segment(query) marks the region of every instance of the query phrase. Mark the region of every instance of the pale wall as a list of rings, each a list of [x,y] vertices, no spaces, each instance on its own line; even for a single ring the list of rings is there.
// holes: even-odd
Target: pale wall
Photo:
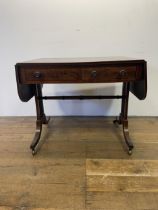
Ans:
[[[17,93],[14,66],[16,62],[37,58],[46,57],[82,57],[127,56],[144,59],[148,60],[148,96],[145,101],[139,101],[130,93],[130,100],[129,115],[137,115],[154,116],[158,115],[158,101],[157,97],[158,83],[158,0],[68,0],[0,0],[0,97],[0,115],[35,115],[34,99],[27,103],[22,103],[18,98]],[[106,100],[108,101],[50,101],[45,103],[46,107],[46,113],[52,115],[118,115],[120,108],[120,101]],[[50,94],[86,94],[104,93],[111,94],[118,93],[121,87],[120,84],[100,85],[85,85],[49,85],[44,88],[45,95]]]

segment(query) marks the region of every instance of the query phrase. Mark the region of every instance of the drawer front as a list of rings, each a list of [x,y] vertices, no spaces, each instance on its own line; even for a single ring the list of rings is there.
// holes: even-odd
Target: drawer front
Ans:
[[[118,82],[133,81],[142,79],[142,69],[138,66],[126,66],[122,67],[118,66],[103,67],[105,66],[96,67],[92,66],[92,67],[87,66],[83,67],[65,67],[61,68],[49,67],[42,67],[40,66],[35,68],[33,67],[21,67],[19,72],[20,82],[24,84],[28,84],[57,83],[91,83],[112,82]]]
[[[79,70],[75,68],[67,68],[62,69],[54,68],[44,68],[38,67],[37,70],[33,68],[27,68],[27,69],[23,67],[22,69],[21,67],[20,74],[21,82],[26,84],[43,83],[63,83],[76,82],[81,81],[82,75],[81,76],[81,71],[77,71]]]
[[[82,77],[83,81],[88,82],[108,82],[119,82],[130,81],[139,80],[141,77],[141,70],[139,69],[135,66],[130,66],[126,67],[106,67],[88,68],[83,70],[83,72]]]

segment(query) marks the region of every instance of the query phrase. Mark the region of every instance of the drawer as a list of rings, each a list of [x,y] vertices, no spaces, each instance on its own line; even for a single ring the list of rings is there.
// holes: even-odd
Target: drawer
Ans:
[[[73,66],[75,67],[70,66],[54,67],[48,66],[42,67],[44,66],[38,66],[34,67],[30,66],[24,66],[20,68],[18,72],[20,80],[21,83],[26,84],[32,84],[53,83],[91,83],[112,82],[120,82],[131,81],[140,80],[142,77],[142,70],[139,66],[133,65],[135,66],[121,66],[123,67],[117,66],[91,66],[93,67],[87,66]]]
[[[68,67],[70,68],[62,68],[44,67],[39,67],[36,69],[31,67],[27,68],[26,67],[22,67],[20,70],[20,78],[21,82],[26,84],[45,83],[70,83],[80,82],[82,77],[81,71],[76,68]]]
[[[82,77],[83,81],[92,83],[93,81],[94,83],[101,82],[117,82],[132,81],[141,79],[142,71],[136,66],[129,66],[125,67],[125,66],[122,67],[112,66],[108,67],[98,67],[94,68],[89,67],[83,70],[82,73]]]

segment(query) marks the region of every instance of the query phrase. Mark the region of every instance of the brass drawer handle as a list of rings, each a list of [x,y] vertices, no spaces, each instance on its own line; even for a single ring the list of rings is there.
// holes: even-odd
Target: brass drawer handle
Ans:
[[[35,72],[33,75],[34,78],[38,79],[42,77],[42,74],[39,72]]]
[[[93,70],[92,72],[91,70],[91,76],[92,78],[96,78],[97,74],[97,71]]]

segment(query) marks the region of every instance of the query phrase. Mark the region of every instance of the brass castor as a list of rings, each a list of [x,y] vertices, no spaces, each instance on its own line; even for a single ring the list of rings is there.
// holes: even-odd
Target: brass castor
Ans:
[[[32,150],[32,154],[33,156],[37,153],[36,152],[33,148]]]
[[[128,151],[128,155],[132,155],[133,152],[130,148]]]

